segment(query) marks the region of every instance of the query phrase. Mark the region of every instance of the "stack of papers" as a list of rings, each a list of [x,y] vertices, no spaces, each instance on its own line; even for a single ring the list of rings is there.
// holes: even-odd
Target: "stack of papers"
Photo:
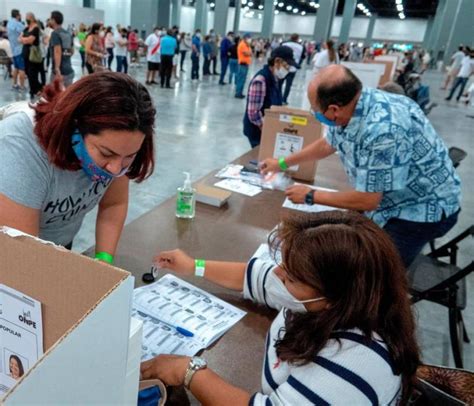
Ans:
[[[153,284],[135,289],[134,293],[132,317],[143,320],[142,360],[150,359],[160,354],[171,354],[192,356],[213,343],[245,316],[245,312],[198,288],[170,274],[169,273]]]
[[[38,360],[43,354],[43,333],[41,307],[40,302],[16,290],[0,284],[0,400],[5,393],[15,385],[17,380],[21,378]]]

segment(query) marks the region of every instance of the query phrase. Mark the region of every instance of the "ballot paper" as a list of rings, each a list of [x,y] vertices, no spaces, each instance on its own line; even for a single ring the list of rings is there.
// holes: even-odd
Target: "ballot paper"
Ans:
[[[306,204],[296,204],[292,202],[287,198],[286,198],[283,204],[284,209],[285,208],[311,213],[316,213],[324,211],[343,210],[332,206],[321,205],[319,204],[308,205]],[[322,191],[337,192],[337,190],[318,187],[310,186],[312,189]],[[297,185],[301,185],[303,184],[294,184]],[[302,185],[307,187],[308,185]]]
[[[213,343],[245,316],[245,312],[198,288],[170,274],[167,274],[153,284],[138,288],[134,292],[132,316],[143,321],[142,360],[146,360],[160,354],[168,354],[192,356]],[[192,333],[192,337],[187,336],[178,331],[177,327]]]
[[[218,187],[245,195],[251,197],[255,196],[262,192],[262,188],[254,185],[249,184],[241,180],[237,179],[232,179],[228,178],[217,182],[214,186]]]
[[[243,165],[229,164],[218,172],[215,176],[218,178],[231,179],[236,179],[245,182],[245,183],[259,187],[263,189],[284,191],[289,186],[294,183],[290,176],[283,172],[271,173],[264,175],[258,172],[249,171],[244,169]]]
[[[37,361],[43,355],[43,335],[41,306],[40,302],[12,288],[0,284],[0,400],[7,391],[15,385],[16,381],[22,377]]]

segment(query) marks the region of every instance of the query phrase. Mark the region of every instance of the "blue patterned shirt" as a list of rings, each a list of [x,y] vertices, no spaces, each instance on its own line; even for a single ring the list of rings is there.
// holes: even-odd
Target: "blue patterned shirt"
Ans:
[[[383,197],[378,208],[366,214],[382,228],[391,217],[417,222],[439,222],[444,212],[447,217],[459,210],[461,197],[460,180],[449,157],[447,148],[417,104],[407,97],[393,94],[375,89],[363,89],[352,117],[346,128],[341,126],[330,128],[327,134],[327,140],[338,152],[351,184],[359,192],[383,192]]]

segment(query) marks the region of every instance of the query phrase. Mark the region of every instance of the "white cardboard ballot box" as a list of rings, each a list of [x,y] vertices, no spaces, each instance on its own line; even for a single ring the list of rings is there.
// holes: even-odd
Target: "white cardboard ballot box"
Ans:
[[[127,364],[129,343],[131,303],[134,280],[129,273],[26,235],[22,235],[14,230],[0,228],[0,282],[40,301],[42,306],[44,354],[18,381],[3,398],[1,405],[50,404],[85,405],[124,404],[124,390],[127,378]]]

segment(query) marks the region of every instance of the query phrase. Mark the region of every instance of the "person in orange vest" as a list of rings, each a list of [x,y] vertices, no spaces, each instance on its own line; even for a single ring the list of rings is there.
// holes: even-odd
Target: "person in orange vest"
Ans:
[[[243,38],[240,42],[238,46],[238,60],[239,66],[236,79],[236,92],[235,97],[240,99],[244,99],[246,95],[243,95],[243,88],[244,88],[248,72],[249,66],[252,60],[252,52],[250,44],[252,40],[250,34],[246,33]]]

